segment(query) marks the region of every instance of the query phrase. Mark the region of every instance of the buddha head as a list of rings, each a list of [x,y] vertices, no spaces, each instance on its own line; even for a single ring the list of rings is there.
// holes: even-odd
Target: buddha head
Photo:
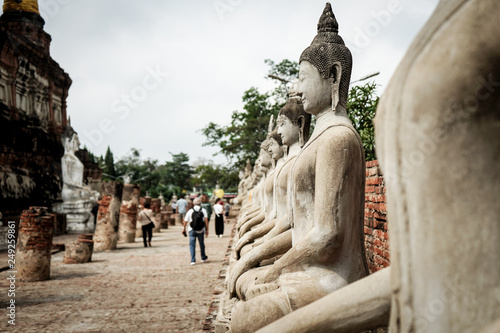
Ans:
[[[348,92],[352,67],[352,56],[350,51],[345,45],[343,40],[338,34],[338,23],[333,13],[330,3],[327,3],[318,24],[318,32],[316,36],[309,47],[304,50],[300,57],[299,81],[297,89],[302,101],[305,111],[310,114],[317,115],[328,107],[335,111],[339,108],[345,110],[347,104]]]
[[[268,144],[267,149],[269,153],[273,160],[277,161],[283,157],[284,153],[282,146],[282,140],[280,135],[278,134],[277,129],[276,129],[272,131],[268,140]]]
[[[252,172],[253,166],[252,168],[252,164],[251,164],[249,159],[247,159],[247,162],[245,167],[244,174],[245,178],[250,176]]]
[[[264,172],[267,172],[267,170],[272,164],[271,156],[268,150],[269,145],[271,140],[267,139],[262,142],[261,147],[259,158],[258,160],[260,169]]]
[[[311,119],[311,115],[305,112],[301,101],[301,97],[297,94],[297,82],[294,82],[290,91],[290,96],[284,107],[281,109],[277,119],[277,132],[280,136],[284,145],[288,147],[299,141],[300,148],[304,145],[308,138],[309,134]]]
[[[67,126],[61,137],[65,151],[66,154],[73,154],[81,148],[79,148],[80,144],[79,139],[77,133],[69,126]]]

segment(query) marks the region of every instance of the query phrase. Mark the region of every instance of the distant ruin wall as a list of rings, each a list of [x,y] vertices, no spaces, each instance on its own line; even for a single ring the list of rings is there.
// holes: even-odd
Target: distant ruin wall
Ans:
[[[35,117],[19,115],[15,117],[7,110],[3,109],[0,116],[0,210],[5,220],[18,220],[21,211],[31,206],[46,206],[51,207],[61,191],[60,168],[60,160],[64,151],[58,134],[53,132],[46,132]],[[0,106],[5,106],[1,102]]]
[[[386,192],[384,179],[377,160],[366,162],[365,206],[364,230],[365,238],[365,248],[370,274],[390,265],[389,238],[388,231],[386,201]]]

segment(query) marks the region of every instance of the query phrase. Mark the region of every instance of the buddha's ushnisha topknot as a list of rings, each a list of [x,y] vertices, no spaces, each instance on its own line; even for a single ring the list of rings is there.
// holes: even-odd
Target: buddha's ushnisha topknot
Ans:
[[[330,3],[326,3],[326,5],[317,26],[318,32],[309,47],[304,50],[300,57],[300,61],[307,61],[317,68],[323,78],[331,78],[335,76],[335,71],[332,66],[338,61],[342,68],[340,83],[340,105],[346,106],[352,67],[352,56],[338,32],[339,25],[333,13],[332,8]]]
[[[338,33],[338,23],[333,13],[333,11],[330,3],[326,3],[326,5],[322,15],[320,18],[317,28],[318,32],[333,32]]]

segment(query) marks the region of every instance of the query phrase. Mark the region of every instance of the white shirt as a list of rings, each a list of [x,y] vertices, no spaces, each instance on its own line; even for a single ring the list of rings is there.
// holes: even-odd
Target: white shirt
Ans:
[[[203,208],[203,210],[200,205],[195,205],[194,207],[187,212],[184,219],[187,223],[187,230],[188,234],[191,230],[193,230],[190,225],[190,222],[192,222],[192,219],[193,209],[197,211],[197,212],[201,209],[202,209],[203,217],[205,218],[209,218],[208,217],[207,211]],[[205,232],[205,228],[201,229],[203,230],[197,231],[195,232],[200,233],[201,233]]]
[[[145,209],[138,213],[138,222],[143,226],[150,224],[153,220],[153,213],[151,209]],[[149,216],[149,220],[148,218]]]
[[[216,204],[213,206],[215,214],[218,216],[223,212],[223,206],[219,204]]]

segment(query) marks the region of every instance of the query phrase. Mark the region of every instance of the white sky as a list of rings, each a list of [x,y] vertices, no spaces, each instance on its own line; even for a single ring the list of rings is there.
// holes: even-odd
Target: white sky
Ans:
[[[242,109],[241,95],[253,85],[263,92],[270,89],[274,84],[265,78],[268,68],[263,60],[268,58],[278,62],[285,58],[297,61],[303,49],[309,45],[316,34],[316,26],[325,4],[325,0],[127,0],[38,0],[42,15],[46,22],[45,29],[52,37],[51,55],[73,79],[67,103],[72,125],[79,134],[80,141],[96,154],[104,154],[108,144],[115,155],[115,160],[124,155],[133,147],[141,150],[142,157],[158,159],[162,163],[171,159],[169,152],[189,154],[192,163],[200,157],[213,160],[217,163],[225,163],[225,157],[212,157],[217,148],[201,146],[205,139],[198,131],[211,121],[228,125],[232,111]],[[414,37],[425,23],[439,0],[352,0],[331,2],[340,27],[339,32],[351,49],[354,59],[353,80],[377,71],[382,73],[375,79],[383,90]],[[160,76],[154,81],[149,72],[159,72]],[[127,103],[121,98],[126,95],[130,96]]]

